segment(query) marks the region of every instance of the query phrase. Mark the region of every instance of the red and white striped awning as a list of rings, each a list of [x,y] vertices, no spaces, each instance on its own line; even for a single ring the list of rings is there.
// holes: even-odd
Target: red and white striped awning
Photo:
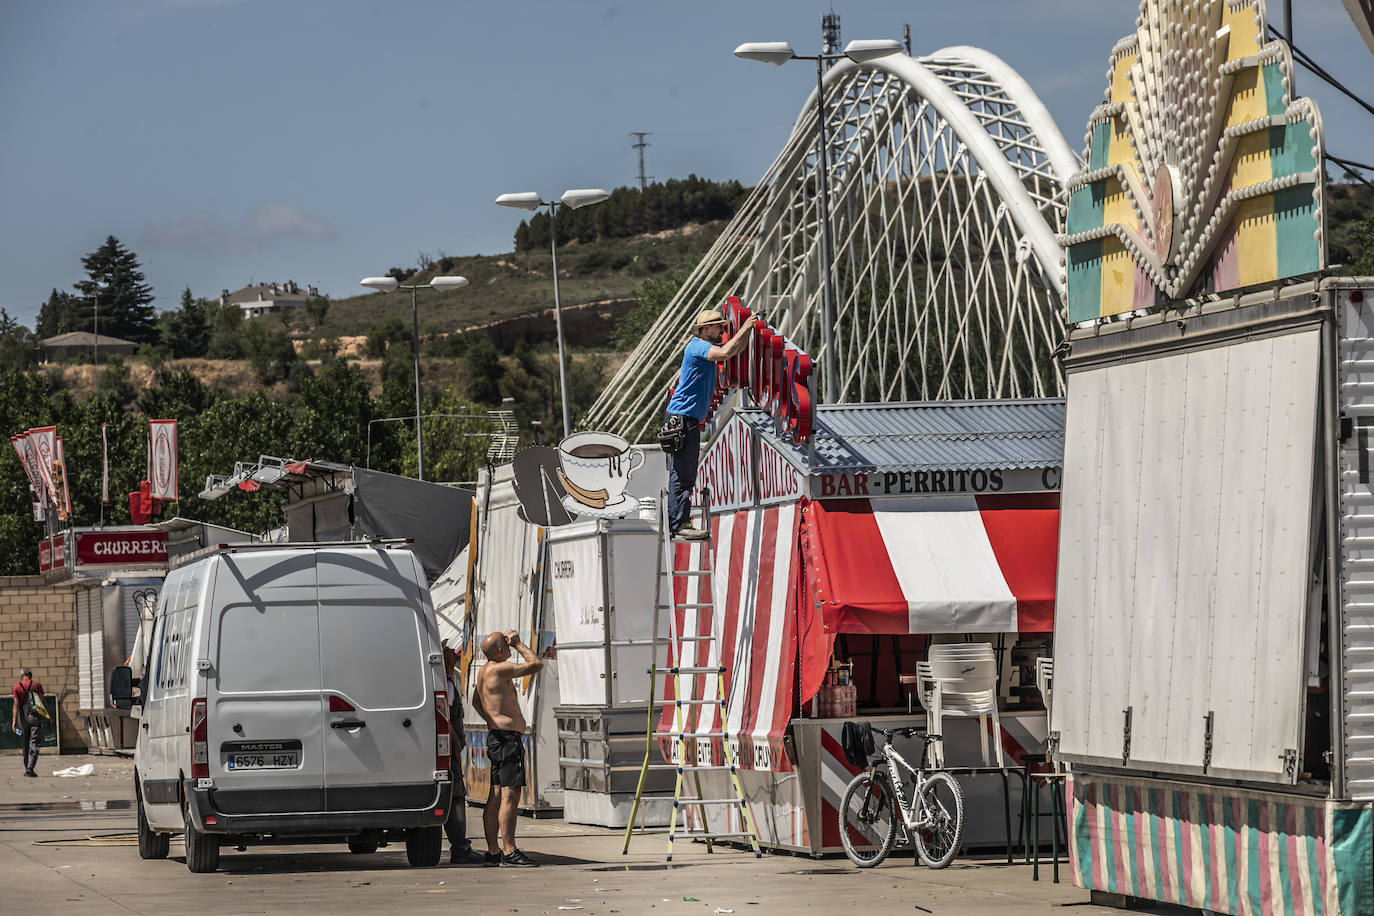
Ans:
[[[796,589],[799,504],[792,504],[741,510],[711,519],[715,559],[713,577],[679,577],[675,584],[677,602],[711,606],[679,610],[676,622],[682,636],[714,634],[715,641],[685,643],[683,664],[697,666],[725,665],[728,669],[718,685],[715,676],[684,679],[698,685],[691,699],[714,699],[724,690],[728,717],[722,729],[720,704],[683,705],[689,733],[725,732],[740,744],[739,764],[746,769],[790,770],[781,745],[792,710],[795,677],[797,620],[792,600]],[[699,569],[704,544],[678,546],[677,569]],[[674,705],[666,705],[657,730],[662,734],[673,730]]]
[[[810,502],[802,535],[807,557],[806,577],[812,600],[820,603],[825,633],[900,633],[923,634],[1019,632],[1050,632],[1053,628],[1058,522],[1058,493],[927,497]]]

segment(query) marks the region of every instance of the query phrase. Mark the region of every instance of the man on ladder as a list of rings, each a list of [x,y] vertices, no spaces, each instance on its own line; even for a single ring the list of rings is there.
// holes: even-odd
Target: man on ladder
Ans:
[[[705,538],[707,534],[690,524],[690,498],[696,483],[701,438],[700,425],[708,416],[716,383],[717,364],[735,356],[748,344],[755,322],[749,320],[728,343],[721,345],[727,322],[717,309],[700,312],[694,326],[692,339],[686,345],[676,386],[667,407],[667,416],[660,437],[670,455],[668,507],[670,530],[675,537],[697,540]]]

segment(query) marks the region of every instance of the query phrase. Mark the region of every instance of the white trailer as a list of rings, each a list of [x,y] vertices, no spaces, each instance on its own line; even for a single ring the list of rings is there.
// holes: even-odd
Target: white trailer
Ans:
[[[1374,492],[1371,488],[1370,428],[1374,426],[1374,279],[1330,279],[1074,331],[1065,363],[1068,401],[1060,534],[1051,742],[1073,771],[1069,784],[1069,844],[1074,882],[1096,892],[1179,904],[1224,913],[1374,913]]]
[[[558,635],[557,653],[561,672],[557,717],[566,821],[610,827],[624,827],[631,807],[644,756],[650,720],[646,716],[650,691],[648,671],[656,652],[661,666],[666,658],[666,645],[655,642],[653,607],[659,532],[654,518],[585,519],[551,530],[548,541],[549,596]],[[668,824],[671,803],[651,800],[645,804],[645,824]],[[652,770],[645,791],[658,794],[672,792],[672,772]],[[667,615],[661,615],[658,637],[667,637]],[[652,763],[663,763],[656,741],[652,747]]]

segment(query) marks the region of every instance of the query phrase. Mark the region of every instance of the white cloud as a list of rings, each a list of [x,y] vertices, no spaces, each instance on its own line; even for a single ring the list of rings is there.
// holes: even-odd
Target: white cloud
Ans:
[[[268,203],[250,216],[246,224],[249,233],[263,240],[275,240],[285,238],[295,238],[310,241],[326,241],[334,237],[334,229],[325,223],[306,218],[288,205],[277,203]]]
[[[337,235],[331,224],[306,217],[289,205],[281,203],[269,203],[263,205],[237,224],[209,211],[198,211],[152,225],[141,235],[140,244],[144,246],[225,252],[248,252],[260,250],[270,243],[285,241],[322,242],[332,240]]]

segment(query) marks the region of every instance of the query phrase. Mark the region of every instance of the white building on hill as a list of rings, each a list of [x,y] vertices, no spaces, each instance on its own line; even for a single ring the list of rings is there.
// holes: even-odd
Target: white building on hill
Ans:
[[[308,299],[319,296],[316,286],[307,286],[303,291],[292,279],[283,284],[273,282],[247,286],[233,293],[223,290],[217,301],[222,305],[231,303],[238,305],[243,311],[243,318],[254,318],[267,314],[302,307]]]

